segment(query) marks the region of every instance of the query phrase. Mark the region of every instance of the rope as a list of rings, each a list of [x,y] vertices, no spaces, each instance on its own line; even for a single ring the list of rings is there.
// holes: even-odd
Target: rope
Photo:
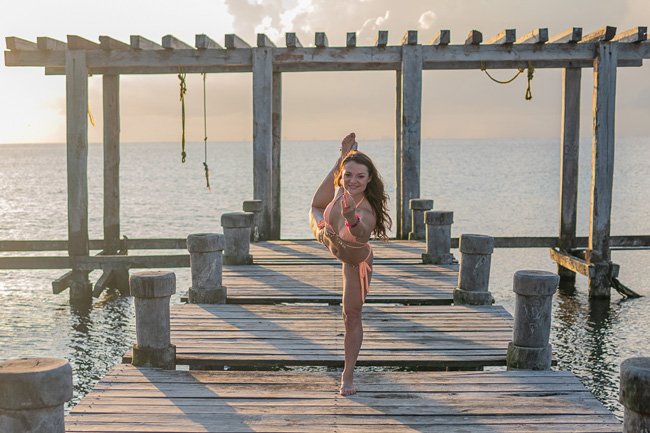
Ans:
[[[527,89],[525,95],[525,99],[527,100],[532,100],[531,82],[533,78],[534,71],[534,67],[533,67],[531,62],[528,62],[528,69],[527,78],[528,82]]]
[[[187,91],[187,88],[185,80],[186,74],[181,72],[177,75],[180,81],[180,97],[182,112],[182,135],[181,140],[182,150],[181,155],[182,159],[182,163],[185,163],[186,159],[185,144],[186,143],[185,136],[185,117],[186,119],[185,111],[185,95]]]
[[[211,189],[209,178],[209,168],[207,162],[207,121],[206,84],[206,73],[202,73],[203,79],[203,100],[204,134],[204,161],[203,163],[205,172],[206,186],[208,190],[212,190]]]
[[[487,68],[483,62],[481,62],[481,70],[493,81],[500,84],[508,84],[514,81],[517,77],[523,73],[526,68],[519,68],[514,76],[508,80],[499,80],[495,78],[488,72]],[[528,84],[525,95],[525,100],[531,100],[532,98],[531,82],[533,78],[534,68],[531,62],[528,62],[528,72],[527,74]]]
[[[94,127],[95,127],[95,123],[94,118],[90,109],[90,106],[88,106],[87,111],[88,116],[90,124]]]

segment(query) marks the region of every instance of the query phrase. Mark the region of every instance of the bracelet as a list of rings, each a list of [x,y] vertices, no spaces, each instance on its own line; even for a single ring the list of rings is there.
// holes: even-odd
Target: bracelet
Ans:
[[[352,224],[350,224],[347,220],[346,218],[345,222],[345,226],[348,228],[353,228],[357,226],[360,222],[360,215],[358,214],[356,214],[356,221]]]

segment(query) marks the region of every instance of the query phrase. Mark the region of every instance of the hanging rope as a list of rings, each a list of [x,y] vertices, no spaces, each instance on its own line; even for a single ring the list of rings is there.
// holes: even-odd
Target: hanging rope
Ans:
[[[87,112],[90,124],[94,127],[95,127],[95,123],[94,118],[91,111],[89,105],[87,111]]]
[[[206,84],[206,73],[202,73],[203,79],[203,100],[204,134],[204,161],[203,163],[205,172],[206,186],[208,190],[212,190],[211,189],[209,178],[209,168],[207,162],[207,121]]]
[[[493,81],[500,84],[508,84],[514,81],[517,77],[523,73],[526,68],[519,68],[516,73],[511,79],[507,80],[499,80],[495,78],[488,72],[487,68],[483,62],[481,62],[481,70]],[[527,73],[528,80],[528,84],[525,95],[525,100],[531,100],[532,98],[531,82],[533,78],[534,68],[531,62],[528,62],[528,75]]]
[[[186,74],[181,72],[177,75],[180,81],[180,97],[182,112],[182,135],[181,140],[182,150],[181,155],[182,159],[182,163],[185,163],[186,159],[185,144],[186,143],[185,136],[185,96],[187,89],[185,78]]]

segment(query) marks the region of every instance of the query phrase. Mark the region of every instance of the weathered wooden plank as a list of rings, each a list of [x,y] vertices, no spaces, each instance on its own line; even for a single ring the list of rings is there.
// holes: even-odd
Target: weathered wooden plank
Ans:
[[[128,44],[108,36],[99,36],[100,48],[106,50],[128,50],[132,47]]]
[[[468,34],[466,38],[465,43],[467,45],[479,45],[483,41],[483,37],[481,32],[476,30],[471,30]]]
[[[440,30],[434,37],[431,42],[431,45],[440,45],[445,46],[450,44],[450,30]]]
[[[24,50],[31,51],[39,49],[36,43],[23,39],[16,37],[9,36],[5,38],[6,44],[6,48],[9,50]]]
[[[64,42],[48,37],[37,37],[37,46],[38,50],[44,50],[51,51],[49,50],[58,51],[67,50],[67,44]]]
[[[73,271],[68,271],[60,277],[53,281],[52,282],[52,286],[53,294],[58,294],[62,292],[68,288],[72,280]]]
[[[394,188],[395,192],[394,201],[396,208],[395,232],[400,239],[402,231],[402,226],[404,215],[402,197],[402,186],[403,182],[402,171],[402,90],[402,70],[398,69],[395,75],[395,138],[394,153],[395,175]]]
[[[586,261],[555,248],[549,250],[551,259],[564,268],[581,274],[587,276],[595,276],[595,269],[591,266]]]
[[[584,36],[579,43],[598,42],[603,41],[603,42],[612,40],[616,34],[616,27],[608,26],[604,27]]]
[[[271,48],[255,48],[253,52],[253,180],[254,199],[262,200],[262,209],[260,213],[259,240],[267,240],[270,235],[272,212],[273,162],[272,158],[273,148],[273,99],[272,95],[273,85],[273,61]]]
[[[518,44],[524,44],[528,43],[535,44],[543,44],[549,40],[549,34],[547,28],[538,28],[540,29],[535,29],[523,36],[517,39],[516,42]]]
[[[272,41],[267,35],[262,33],[258,33],[257,36],[257,47],[262,47],[275,48],[276,46]]]
[[[647,40],[647,26],[638,26],[618,34],[612,38],[612,42],[626,43],[636,43],[643,42]]]
[[[381,48],[385,48],[387,46],[388,42],[388,31],[384,30],[379,30],[377,36],[375,43],[376,46]]]
[[[316,48],[327,48],[329,45],[327,36],[325,32],[316,32],[315,35],[315,44]]]
[[[92,295],[96,298],[100,296],[102,292],[106,289],[108,283],[111,278],[114,271],[111,269],[103,271],[101,276],[96,282],[93,289]]]
[[[163,50],[163,47],[160,45],[139,35],[130,35],[130,45],[132,49],[139,50]]]
[[[103,251],[107,254],[116,254],[120,248],[120,185],[119,181],[120,153],[120,129],[119,76],[113,75],[103,75],[103,145],[104,159],[103,163],[104,201],[103,215],[104,237]]]
[[[356,47],[357,43],[357,36],[356,32],[347,32],[346,35],[346,47],[348,48],[352,48]]]
[[[162,37],[162,47],[167,50],[182,49],[188,49],[192,50],[195,48],[190,45],[184,42],[172,35],[169,34]]]
[[[195,47],[198,49],[224,49],[218,43],[205,34],[195,34]]]
[[[225,47],[228,49],[240,49],[251,48],[250,45],[241,38],[235,34],[225,34]]]
[[[579,42],[582,38],[582,27],[571,27],[563,32],[552,37],[548,41],[549,44],[575,43]]]
[[[91,50],[98,49],[101,47],[98,43],[88,40],[76,35],[67,35],[67,48],[71,50]]]
[[[288,48],[302,48],[303,46],[298,37],[296,33],[292,32],[287,32],[285,36],[285,41],[287,49]]]
[[[272,163],[271,178],[272,176],[271,197],[272,201],[271,206],[271,219],[268,238],[271,240],[279,240],[281,236],[281,188],[281,158],[282,136],[281,132],[282,128],[282,74],[279,72],[273,72],[272,83]]]
[[[402,45],[416,45],[418,42],[418,32],[414,30],[408,30],[403,36],[400,43]]]
[[[516,29],[506,29],[486,41],[485,44],[511,44],[515,43],[516,39]]]

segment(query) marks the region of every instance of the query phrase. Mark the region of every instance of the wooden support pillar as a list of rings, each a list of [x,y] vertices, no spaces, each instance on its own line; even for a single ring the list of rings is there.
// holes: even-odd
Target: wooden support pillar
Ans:
[[[120,155],[120,116],[119,93],[119,75],[108,75],[103,75],[103,127],[104,141],[103,145],[104,159],[104,214],[103,218],[104,228],[104,254],[111,255],[116,255],[120,249],[120,196],[119,177]],[[110,287],[115,288],[124,294],[129,294],[129,283],[128,268],[112,269],[111,278],[106,284]]]
[[[411,229],[411,218],[409,204],[411,199],[420,197],[421,112],[422,88],[422,45],[402,45],[401,77],[402,94],[401,103],[402,108],[401,125],[401,152],[402,156],[401,173],[402,182],[401,193],[401,214],[398,218],[401,222],[399,238],[406,239]]]
[[[281,139],[282,111],[282,76],[280,72],[273,72],[272,100],[272,177],[272,198],[271,221],[271,226],[269,239],[274,240],[279,240],[281,236]]]
[[[67,139],[67,176],[68,198],[68,252],[70,257],[81,257],[85,258],[89,257],[87,168],[88,152],[88,72],[86,60],[86,52],[82,50],[66,50],[66,117]],[[92,287],[88,279],[88,272],[78,269],[73,266],[70,282],[70,302],[89,302],[92,298]]]
[[[560,201],[560,214],[559,249],[569,251],[576,247],[577,196],[578,192],[580,109],[581,68],[564,68],[563,73],[563,95],[561,136]],[[575,272],[558,264],[558,274],[560,278],[560,290],[567,291],[575,291]]]
[[[610,297],[610,280],[611,264],[610,241],[611,213],[615,143],[615,106],[617,63],[617,42],[600,42],[597,49],[597,56],[594,61],[593,124],[591,201],[589,237],[588,248],[584,257],[588,264],[593,264],[595,268],[594,276],[589,278],[589,291],[590,297]]]
[[[396,208],[396,224],[395,231],[397,240],[401,238],[402,214],[402,203],[401,196],[403,179],[402,178],[402,134],[401,130],[402,106],[402,72],[400,68],[396,72],[396,124],[395,147],[395,194],[394,201]]]
[[[273,167],[272,162],[273,140],[273,99],[272,95],[273,87],[273,75],[272,48],[266,47],[252,48],[253,78],[253,170],[254,198],[262,201],[262,209],[260,217],[259,240],[268,240],[271,232],[272,208]]]

